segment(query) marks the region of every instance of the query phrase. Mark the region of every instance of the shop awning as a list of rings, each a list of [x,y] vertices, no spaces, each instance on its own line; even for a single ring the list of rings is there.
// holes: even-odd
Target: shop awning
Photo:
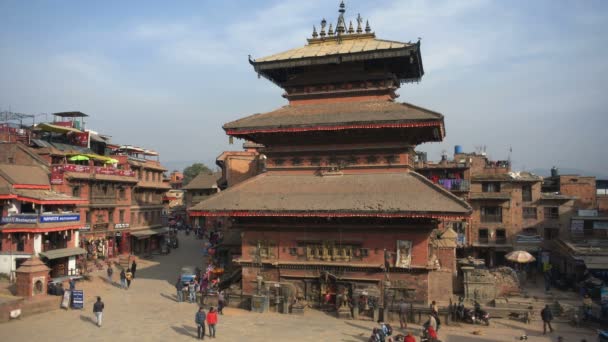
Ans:
[[[583,256],[582,258],[584,262],[586,267],[593,270],[608,269],[608,256]]]
[[[134,231],[130,231],[130,235],[140,239],[146,238],[150,236],[155,235],[167,233],[169,232],[169,228],[167,227],[162,227],[164,228],[150,229],[146,229]]]
[[[66,257],[78,255],[86,254],[86,251],[82,248],[76,247],[74,248],[65,248],[48,251],[39,253],[40,255],[41,256],[46,258],[50,260]]]

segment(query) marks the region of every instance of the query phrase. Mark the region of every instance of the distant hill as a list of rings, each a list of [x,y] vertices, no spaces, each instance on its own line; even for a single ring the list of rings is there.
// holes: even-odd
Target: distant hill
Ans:
[[[571,175],[575,174],[583,176],[594,176],[598,179],[608,179],[608,172],[597,172],[586,170],[574,168],[558,168],[558,173],[562,175],[566,175],[570,174]],[[537,175],[545,177],[550,176],[550,168],[536,168],[528,171]]]

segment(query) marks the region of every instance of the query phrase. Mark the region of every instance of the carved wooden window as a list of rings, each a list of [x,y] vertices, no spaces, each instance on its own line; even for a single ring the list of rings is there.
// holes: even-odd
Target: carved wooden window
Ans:
[[[302,159],[298,157],[294,157],[292,160],[292,165],[297,166],[297,165],[301,165],[302,163]]]
[[[278,158],[274,160],[274,164],[278,166],[279,166],[283,165],[285,161],[283,160],[285,159],[279,158]]]
[[[385,156],[385,159],[388,164],[392,164],[397,162],[397,156],[393,155],[387,155],[389,156]]]
[[[297,254],[297,248],[289,248],[289,254],[292,256],[296,256]]]
[[[313,165],[317,166],[321,164],[321,159],[318,157],[311,157],[310,160],[310,164]]]
[[[366,157],[366,160],[368,164],[373,164],[377,163],[378,159],[378,157],[374,155],[370,155]]]

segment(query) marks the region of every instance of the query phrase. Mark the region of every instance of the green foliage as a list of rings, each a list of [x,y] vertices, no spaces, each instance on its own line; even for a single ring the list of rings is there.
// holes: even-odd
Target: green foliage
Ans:
[[[183,174],[184,176],[183,181],[183,185],[186,185],[199,174],[202,173],[210,173],[213,171],[212,170],[202,163],[195,163],[183,169]]]

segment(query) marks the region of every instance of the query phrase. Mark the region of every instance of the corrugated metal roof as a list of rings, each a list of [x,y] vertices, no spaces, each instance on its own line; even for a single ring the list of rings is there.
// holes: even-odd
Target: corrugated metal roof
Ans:
[[[66,257],[77,255],[87,254],[86,253],[86,251],[82,248],[77,247],[73,248],[65,248],[48,251],[39,253],[40,255],[41,256],[46,258],[50,260]]]
[[[372,36],[365,36],[354,39],[348,39],[348,37],[341,39],[333,38],[329,38],[323,41],[312,43],[302,47],[296,48],[268,56],[256,59],[254,63],[260,63],[314,57],[322,57],[354,53],[367,52],[382,50],[401,49],[410,47],[416,44],[377,39]]]

